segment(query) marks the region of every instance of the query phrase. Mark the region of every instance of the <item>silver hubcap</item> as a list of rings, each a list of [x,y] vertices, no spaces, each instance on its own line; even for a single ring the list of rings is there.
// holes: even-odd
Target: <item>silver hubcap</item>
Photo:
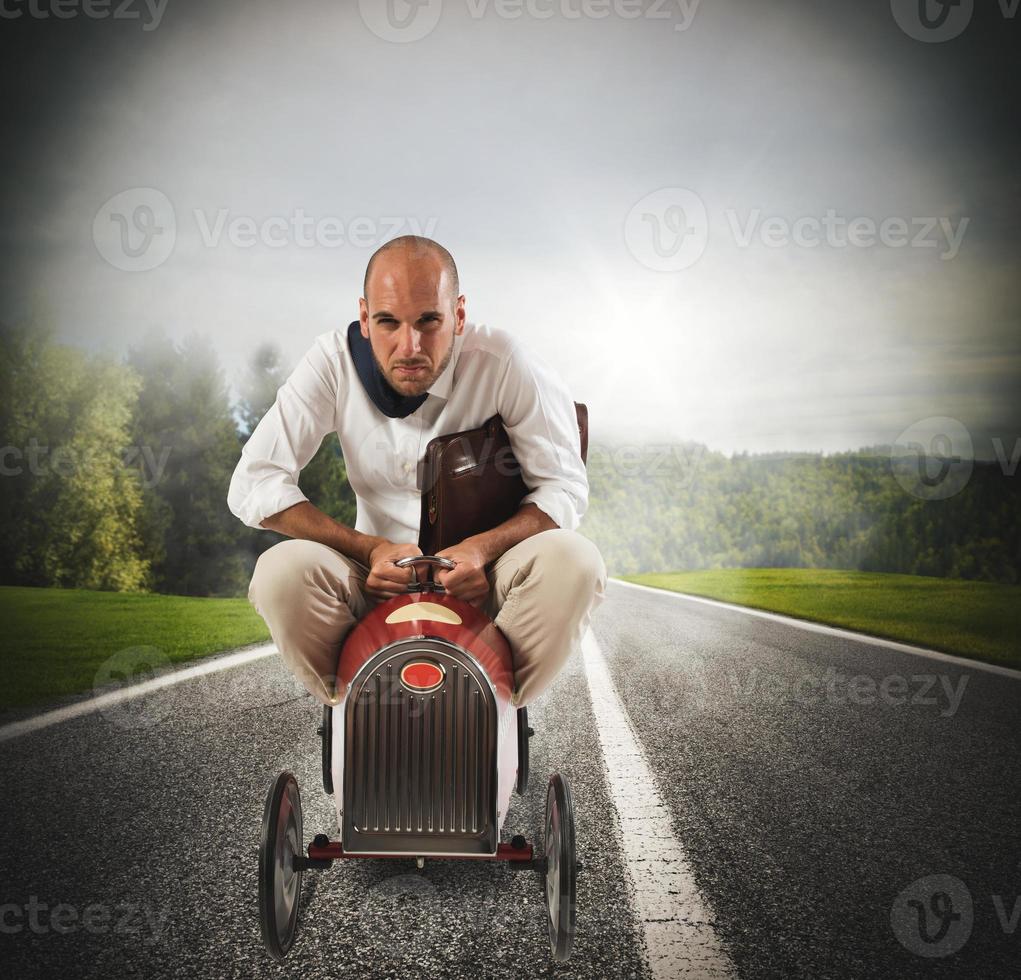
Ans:
[[[300,881],[300,875],[295,867],[295,857],[301,846],[298,836],[297,822],[290,793],[286,793],[282,799],[277,828],[277,835],[274,850],[274,909],[278,930],[281,936],[285,937],[290,933],[292,926],[292,918],[295,913]]]
[[[560,822],[558,810],[554,801],[551,807],[547,821],[546,834],[546,856],[547,862],[546,895],[551,930],[556,931],[559,927],[560,889]]]

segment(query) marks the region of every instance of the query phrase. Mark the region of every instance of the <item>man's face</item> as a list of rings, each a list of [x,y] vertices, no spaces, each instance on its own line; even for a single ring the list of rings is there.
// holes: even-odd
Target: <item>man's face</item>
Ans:
[[[454,297],[452,284],[442,262],[433,254],[397,248],[377,256],[368,285],[368,296],[359,300],[361,332],[370,342],[375,360],[388,383],[401,395],[413,396],[423,394],[442,373],[452,356],[454,336],[463,333],[465,317],[464,296]]]

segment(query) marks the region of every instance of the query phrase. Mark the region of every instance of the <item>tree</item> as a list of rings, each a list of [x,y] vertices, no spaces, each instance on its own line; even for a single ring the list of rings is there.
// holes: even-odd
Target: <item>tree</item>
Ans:
[[[278,390],[287,378],[282,362],[282,354],[278,346],[268,341],[258,346],[253,353],[239,388],[239,401],[237,412],[242,441],[247,441],[264,414],[274,402]]]
[[[318,451],[302,471],[299,478],[300,488],[310,501],[325,513],[348,526],[353,526],[356,519],[356,499],[348,481],[340,443],[336,433],[328,433]],[[263,343],[254,351],[240,387],[238,412],[242,441],[247,441],[258,422],[274,402],[279,388],[285,383],[287,375],[279,348],[271,343]],[[260,544],[267,547],[280,538],[260,532]]]
[[[159,591],[193,595],[239,595],[248,584],[241,527],[225,505],[226,492],[237,457],[237,433],[226,386],[213,349],[205,339],[192,335],[179,347],[157,330],[129,352],[129,361],[143,380],[133,427],[134,438],[150,468],[147,481],[152,499],[148,502],[146,527],[156,586]]]
[[[4,583],[117,590],[143,590],[150,582],[150,564],[144,554],[142,534],[143,492],[137,472],[125,465],[132,413],[141,383],[136,375],[123,365],[56,342],[50,329],[27,324],[0,328],[2,352],[0,391],[0,421],[6,442],[0,486],[0,516],[5,530],[0,547]]]

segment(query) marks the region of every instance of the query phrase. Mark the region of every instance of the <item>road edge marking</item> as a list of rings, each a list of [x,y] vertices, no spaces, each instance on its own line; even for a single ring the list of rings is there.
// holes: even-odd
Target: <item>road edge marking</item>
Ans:
[[[123,702],[190,679],[242,665],[271,655],[277,651],[275,645],[267,644],[255,648],[217,656],[189,667],[170,671],[143,683],[115,690],[0,726],[0,743],[70,720],[93,713]]]
[[[606,783],[618,818],[626,870],[634,896],[639,927],[643,935],[648,964],[655,980],[672,980],[677,977],[734,978],[738,973],[716,934],[712,909],[698,888],[684,851],[673,831],[668,807],[659,792],[651,768],[611,679],[607,663],[590,628],[581,640],[584,665],[604,761]]]
[[[712,605],[772,620],[808,630],[885,647],[896,651],[937,660],[960,666],[1021,680],[1021,669],[985,662],[922,647],[845,628],[818,623],[779,613],[763,610],[715,599],[630,582],[611,576],[610,581],[630,588],[642,590],[660,595]]]

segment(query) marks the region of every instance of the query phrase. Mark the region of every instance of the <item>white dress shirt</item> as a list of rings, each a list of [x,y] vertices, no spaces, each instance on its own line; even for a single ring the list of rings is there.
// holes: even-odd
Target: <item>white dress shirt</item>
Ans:
[[[587,507],[588,487],[573,399],[561,378],[522,343],[506,331],[466,322],[463,334],[454,337],[454,349],[448,365],[429,389],[426,400],[406,418],[389,418],[374,405],[360,381],[347,343],[346,328],[321,334],[280,389],[274,402],[246,443],[230,483],[227,500],[230,511],[247,525],[258,529],[262,520],[308,499],[299,487],[299,475],[329,433],[338,432],[349,481],[357,500],[356,530],[398,543],[417,543],[421,512],[421,462],[430,439],[478,426],[495,413],[500,413],[529,491],[522,502],[535,504],[561,528],[576,529]]]

